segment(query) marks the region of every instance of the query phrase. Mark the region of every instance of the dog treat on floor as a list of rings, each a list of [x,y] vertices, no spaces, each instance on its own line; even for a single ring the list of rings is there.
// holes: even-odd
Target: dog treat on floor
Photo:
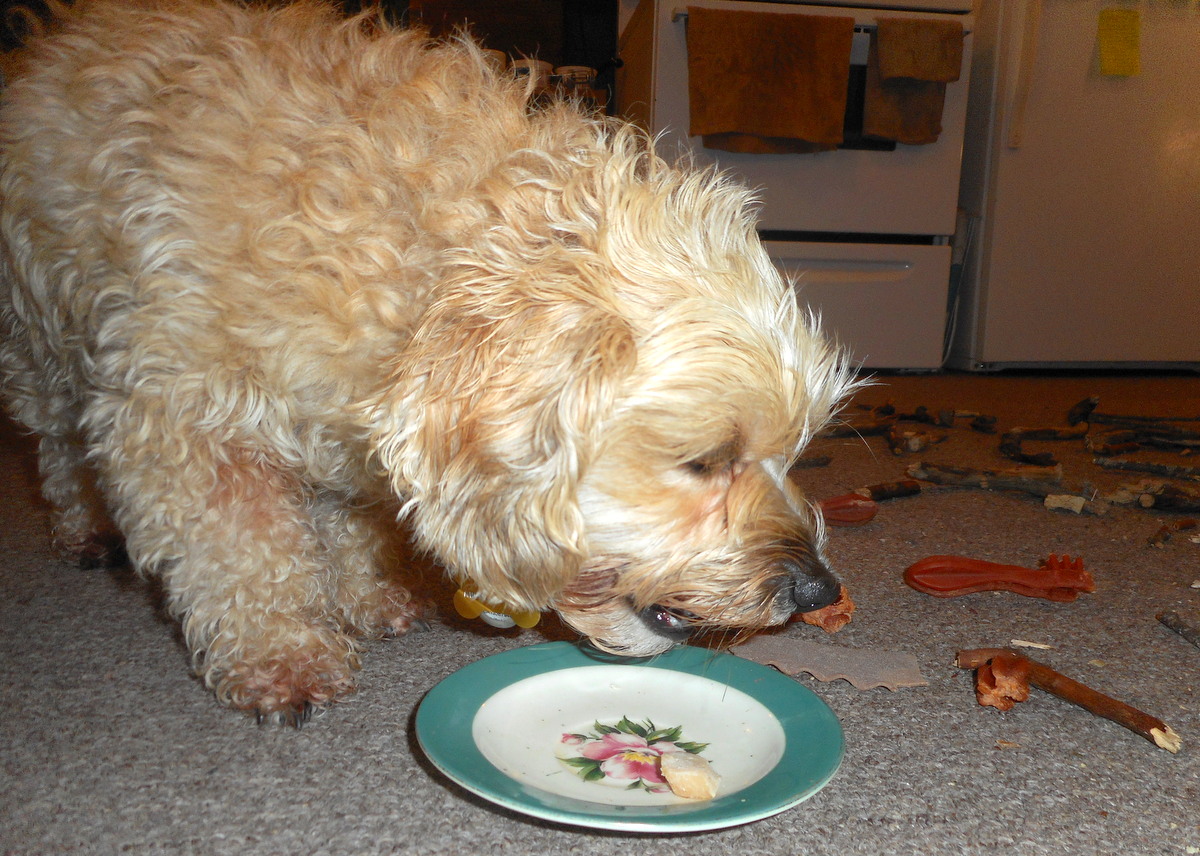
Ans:
[[[1088,506],[1089,502],[1084,496],[1071,494],[1048,494],[1043,501],[1044,507],[1050,510],[1061,510],[1070,511],[1076,514],[1082,513]]]
[[[945,433],[903,429],[898,426],[894,425],[885,434],[891,451],[896,455],[909,454],[925,450],[930,446],[943,442],[948,438]]]
[[[1089,428],[1088,423],[1080,423],[1068,428],[1051,427],[1031,428],[1019,427],[1011,429],[1002,435],[999,450],[1002,455],[1018,462],[1036,466],[1055,466],[1058,462],[1053,453],[1028,453],[1023,450],[1023,441],[1028,440],[1053,440],[1057,441],[1081,439],[1085,437]]]
[[[1182,618],[1178,613],[1171,611],[1165,611],[1157,614],[1156,619],[1166,627],[1178,634],[1184,639],[1200,648],[1200,624],[1189,622]]]
[[[730,653],[773,667],[793,677],[805,673],[822,682],[845,680],[861,691],[881,686],[893,691],[902,687],[928,686],[927,681],[922,678],[916,658],[909,653],[848,648],[841,646],[817,643],[809,640],[773,634],[757,636],[742,644],[730,649]]]
[[[881,501],[915,495],[921,492],[920,482],[914,479],[904,479],[891,482],[873,484],[855,489],[852,493],[876,501]]]
[[[806,455],[796,460],[791,467],[791,471],[821,468],[828,466],[832,462],[832,457],[827,455],[816,455],[810,456]]]
[[[980,705],[993,707],[1002,711],[1010,710],[1018,703],[1028,700],[1030,692],[1029,679],[1031,664],[1028,659],[1014,652],[1000,651],[993,658],[976,669],[976,696]]]
[[[1162,548],[1170,541],[1175,533],[1182,531],[1188,531],[1200,527],[1200,521],[1194,518],[1183,518],[1164,525],[1148,538],[1148,544],[1155,547]]]
[[[1017,647],[1032,648],[1042,650],[1054,650],[1054,646],[1045,643],[1041,643],[1028,640],[1017,639],[1013,639],[1009,641],[1012,646]]]
[[[1090,396],[1073,405],[1068,411],[1066,419],[1068,425],[1074,426],[1082,422],[1090,422],[1090,418],[1095,409],[1098,405],[1100,400],[1098,396]]]
[[[1169,482],[1154,480],[1147,480],[1142,482],[1120,485],[1116,492],[1103,496],[1104,501],[1119,505],[1135,505],[1145,509],[1193,513],[1200,512],[1200,490]]]
[[[1103,457],[1110,457],[1138,451],[1143,447],[1137,442],[1133,432],[1111,432],[1101,435],[1088,435],[1085,444],[1088,450],[1094,454]]]
[[[687,752],[667,752],[660,757],[660,767],[663,777],[674,794],[687,799],[700,801],[713,799],[716,795],[719,787],[720,777],[712,768],[708,761],[699,755]]]
[[[940,485],[970,487],[992,490],[1010,490],[1024,492],[1043,497],[1049,493],[1059,492],[1063,476],[1062,465],[1050,467],[1020,466],[1004,470],[980,469],[948,465],[941,465],[923,461],[908,465],[906,473],[911,478]]]
[[[814,611],[798,613],[798,618],[805,623],[822,629],[829,633],[835,633],[851,621],[852,615],[855,609],[855,605],[846,588],[842,585],[838,599],[828,606]]]
[[[1036,687],[1074,704],[1098,716],[1114,721],[1172,753],[1178,753],[1182,747],[1182,739],[1174,730],[1159,719],[1088,687],[1018,652],[1001,648],[960,650],[955,658],[958,668],[976,670],[976,693],[979,704],[1005,710],[1028,698],[1030,686]]]
[[[890,431],[897,421],[896,416],[882,416],[884,417],[856,420],[852,417],[847,417],[837,420],[824,429],[818,436],[825,439],[841,438],[846,437],[859,438],[869,436],[885,435]]]
[[[900,413],[892,403],[872,407],[864,404],[857,405],[857,409],[870,411],[873,418],[867,421],[843,420],[840,429],[852,428],[857,430],[847,431],[846,435],[876,433],[885,433],[895,421],[912,422],[950,428],[955,426],[957,420],[968,420],[971,429],[981,433],[994,433],[998,417],[973,411],[951,408],[942,408],[935,411],[924,405],[917,406],[911,413]]]
[[[1026,596],[1060,602],[1074,601],[1080,593],[1091,593],[1096,589],[1091,574],[1084,568],[1082,559],[1050,555],[1036,569],[997,563],[960,556],[939,555],[925,558],[908,567],[904,573],[904,580],[910,587],[929,595],[949,598],[982,591],[1007,591]]]
[[[859,488],[849,493],[824,500],[818,504],[825,522],[835,526],[849,526],[858,525],[869,521],[875,517],[878,511],[878,501],[913,495],[920,493],[920,482],[910,479],[877,484]]]
[[[875,517],[878,511],[878,505],[874,500],[855,493],[851,493],[830,498],[820,502],[819,507],[824,521],[828,524],[836,526],[852,526],[861,524],[869,521]]]
[[[1093,463],[1105,469],[1140,473],[1184,480],[1200,480],[1200,467],[1185,466],[1147,462],[1130,461],[1105,457],[1093,458]]]

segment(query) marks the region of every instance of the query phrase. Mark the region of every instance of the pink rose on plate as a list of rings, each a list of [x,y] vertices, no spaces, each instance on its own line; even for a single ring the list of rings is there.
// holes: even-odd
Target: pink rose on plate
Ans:
[[[658,760],[666,751],[677,751],[672,743],[662,742],[652,745],[643,737],[631,734],[616,733],[604,735],[601,739],[584,744],[580,754],[584,757],[601,762],[600,769],[608,778],[631,781],[640,779],[650,784],[665,784],[658,767]]]
[[[571,754],[559,754],[560,760],[586,781],[643,789],[655,793],[667,791],[666,784],[661,772],[659,759],[665,754],[673,752],[701,753],[707,744],[681,742],[682,731],[681,727],[658,728],[651,721],[637,722],[624,717],[617,724],[611,725],[596,722],[592,733],[564,733],[560,744],[571,749]]]

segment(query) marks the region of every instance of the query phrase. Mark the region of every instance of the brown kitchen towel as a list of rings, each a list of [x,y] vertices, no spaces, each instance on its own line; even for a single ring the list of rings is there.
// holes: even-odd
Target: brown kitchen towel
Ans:
[[[916,80],[946,83],[956,81],[960,78],[963,52],[964,31],[961,22],[951,19],[913,19],[879,18],[876,31],[880,75],[883,80],[898,78],[911,78]]]
[[[963,34],[961,23],[950,20],[880,18],[869,47],[864,104],[864,134],[916,145],[936,142],[940,134],[946,83],[958,79],[961,71]]]
[[[690,135],[702,137],[704,147],[741,152],[768,153],[818,151],[836,148],[842,139],[854,18],[737,11],[689,7],[687,29],[690,120]]]

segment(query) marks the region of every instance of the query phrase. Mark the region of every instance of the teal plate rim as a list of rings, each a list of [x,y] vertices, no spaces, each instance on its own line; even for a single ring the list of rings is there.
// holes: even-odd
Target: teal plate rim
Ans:
[[[737,656],[686,645],[647,660],[620,660],[589,652],[568,641],[534,644],[489,656],[455,671],[430,690],[419,704],[414,725],[419,746],[437,769],[468,791],[515,812],[571,826],[649,833],[711,830],[745,824],[778,814],[811,797],[825,786],[839,770],[844,754],[843,731],[833,711],[812,691],[774,669]],[[614,806],[561,796],[515,780],[487,761],[472,737],[472,723],[481,706],[498,691],[527,678],[564,669],[615,665],[633,668],[663,669],[701,676],[741,690],[765,706],[780,721],[786,740],[783,754],[776,766],[758,781],[734,793],[707,802],[657,806]]]

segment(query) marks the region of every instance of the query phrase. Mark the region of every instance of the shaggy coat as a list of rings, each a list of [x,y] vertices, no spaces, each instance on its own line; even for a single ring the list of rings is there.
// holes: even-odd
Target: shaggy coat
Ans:
[[[56,540],[75,556],[101,558],[117,532],[135,568],[159,578],[201,676],[224,704],[292,722],[352,691],[360,636],[406,630],[418,610],[388,572],[387,536],[402,515],[420,546],[488,599],[528,610],[554,609],[602,649],[642,656],[667,649],[689,627],[734,631],[782,622],[793,612],[828,604],[838,587],[822,561],[820,523],[786,476],[791,463],[849,386],[849,375],[800,309],[755,236],[750,194],[722,176],[663,161],[643,132],[565,102],[532,107],[525,87],[491,68],[468,39],[438,44],[367,14],[348,21],[307,0],[275,9],[193,0],[80,0],[8,62],[0,116],[0,369],[11,414],[39,435],[44,493],[57,509]]]

